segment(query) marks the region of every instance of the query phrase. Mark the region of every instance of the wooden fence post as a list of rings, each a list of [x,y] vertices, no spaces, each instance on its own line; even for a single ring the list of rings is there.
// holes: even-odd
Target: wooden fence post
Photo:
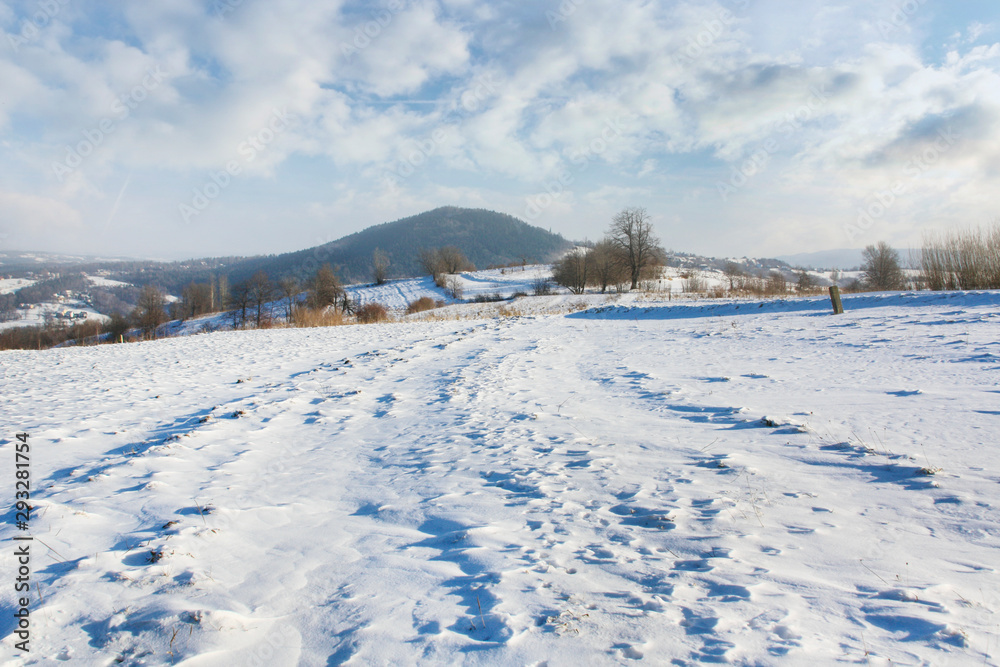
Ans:
[[[839,287],[834,285],[829,288],[833,309],[833,314],[837,315],[844,313]]]

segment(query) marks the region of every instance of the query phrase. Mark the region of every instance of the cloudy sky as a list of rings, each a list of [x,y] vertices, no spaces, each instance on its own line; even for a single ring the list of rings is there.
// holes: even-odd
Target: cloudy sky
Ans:
[[[988,223],[1000,216],[1000,6],[993,0],[948,3],[932,0],[723,0],[715,3],[650,0],[391,0],[367,2],[332,0],[0,0],[0,191],[0,250],[40,250],[170,258],[282,252],[309,247],[376,224],[444,205],[483,207],[508,213],[573,239],[598,239],[614,212],[626,206],[646,206],[667,248],[713,255],[767,255],[858,247],[884,239],[900,247],[918,246],[925,232]]]

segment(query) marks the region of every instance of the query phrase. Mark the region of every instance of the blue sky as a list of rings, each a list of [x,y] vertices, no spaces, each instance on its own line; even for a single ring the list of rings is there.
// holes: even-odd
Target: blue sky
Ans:
[[[466,0],[360,2],[293,0],[149,0],[143,3],[35,0],[0,5],[0,248],[174,258],[290,251],[329,241],[366,227],[447,204],[500,210],[573,239],[599,239],[613,214],[625,206],[645,206],[667,248],[714,255],[772,255],[859,246],[884,240],[901,247],[919,246],[926,233],[995,221],[1000,187],[1000,7],[995,3],[727,0],[704,2],[569,0],[515,3]]]

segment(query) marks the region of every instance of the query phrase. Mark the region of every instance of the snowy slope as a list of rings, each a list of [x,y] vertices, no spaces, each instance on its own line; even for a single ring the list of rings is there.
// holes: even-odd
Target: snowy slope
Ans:
[[[18,278],[0,278],[0,294],[11,294],[22,288],[35,284],[36,281],[28,279]]]
[[[102,276],[86,275],[86,277],[93,285],[101,287],[127,287],[132,285],[130,283],[119,281]]]
[[[67,320],[63,322],[78,323],[84,319],[106,321],[110,318],[96,311],[81,300],[75,299],[65,299],[58,302],[45,302],[38,304],[34,304],[29,308],[21,308],[16,311],[20,319],[0,323],[0,330],[13,327],[24,326],[40,326],[45,324],[47,316],[52,317],[64,313],[86,313],[86,318]]]
[[[485,665],[744,664],[982,665],[996,663],[1000,518],[1000,455],[995,444],[1000,416],[1000,294],[847,295],[845,316],[830,316],[822,299],[768,303],[627,301],[572,314],[470,321],[416,321],[386,325],[216,333],[137,344],[0,354],[4,456],[10,463],[16,430],[32,434],[36,546],[31,655],[14,659],[11,613],[0,613],[1,650],[6,664],[171,664],[186,665],[481,664]],[[13,548],[0,551],[0,570],[13,572]],[[12,586],[2,587],[2,609],[13,609]]]
[[[490,295],[499,294],[506,298],[517,292],[531,294],[537,280],[551,278],[551,265],[529,265],[524,267],[484,270],[460,274],[456,277],[461,285],[464,299],[471,300],[480,295]],[[347,287],[350,297],[359,304],[378,302],[390,310],[404,311],[409,303],[425,296],[448,303],[455,303],[446,290],[436,287],[431,277],[425,276],[420,278],[390,281],[383,285],[355,285]]]

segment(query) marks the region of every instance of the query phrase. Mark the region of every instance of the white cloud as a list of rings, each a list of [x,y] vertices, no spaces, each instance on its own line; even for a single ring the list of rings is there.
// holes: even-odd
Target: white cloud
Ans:
[[[61,201],[48,197],[0,190],[0,221],[5,231],[12,236],[11,242],[15,242],[20,238],[30,238],[36,242],[43,241],[48,234],[78,229],[82,222],[80,212]]]
[[[742,187],[735,198],[769,200],[794,216],[744,210],[727,223],[734,227],[750,219],[777,239],[803,238],[793,229],[848,216],[881,183],[897,178],[949,122],[960,127],[955,149],[944,152],[891,214],[914,227],[935,224],[931,210],[945,223],[962,215],[982,218],[1000,169],[1000,44],[983,43],[992,30],[992,17],[962,24],[964,37],[935,59],[925,47],[936,9],[928,4],[887,31],[892,8],[853,0],[808,0],[793,7],[775,0],[712,3],[604,0],[503,5],[477,0],[420,0],[379,5],[342,1],[279,0],[242,3],[221,19],[203,2],[154,0],[105,10],[115,17],[113,33],[71,5],[18,54],[0,53],[4,97],[0,112],[0,175],[17,173],[25,197],[53,198],[89,222],[93,202],[113,199],[126,171],[163,174],[180,183],[199,182],[241,154],[240,146],[265,128],[277,107],[297,120],[243,166],[249,179],[267,178],[276,192],[292,191],[296,160],[307,158],[318,182],[345,188],[314,201],[346,219],[418,211],[405,208],[444,204],[447,197],[488,207],[491,200],[516,208],[567,172],[574,181],[545,213],[551,221],[582,221],[591,236],[605,225],[606,209],[633,196],[653,209],[688,200],[686,215],[729,221],[715,186],[750,156],[768,147],[768,167]],[[51,167],[109,118],[114,129],[60,184]],[[156,68],[169,74],[125,115],[112,110]],[[409,163],[415,173],[389,190],[383,176]],[[130,197],[144,197],[142,185],[131,186]],[[17,20],[5,5],[8,30]],[[274,201],[275,210],[288,209],[289,201]]]

